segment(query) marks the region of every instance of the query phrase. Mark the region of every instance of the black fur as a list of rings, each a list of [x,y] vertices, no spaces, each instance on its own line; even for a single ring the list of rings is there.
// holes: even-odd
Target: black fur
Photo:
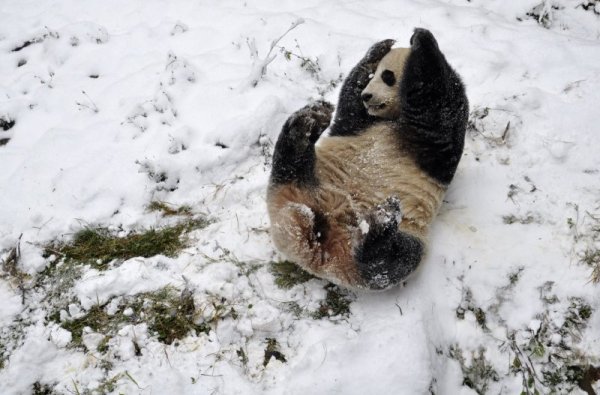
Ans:
[[[306,106],[292,115],[284,125],[274,149],[273,162],[270,184],[275,185],[294,183],[306,186],[315,186],[317,182],[314,172],[316,157],[314,145],[320,136],[330,123],[333,110],[333,106],[329,103],[320,101]]]
[[[424,29],[415,29],[411,42],[411,52],[407,60],[400,88],[402,112],[399,128],[403,141],[419,166],[431,177],[446,185],[452,180],[463,151],[465,131],[468,118],[468,102],[461,79],[447,62],[431,32]]]
[[[384,70],[381,75],[383,82],[387,85],[391,87],[395,85],[396,81],[396,79],[395,75],[392,71],[388,70]]]
[[[370,289],[384,289],[399,283],[411,274],[417,267],[423,256],[424,245],[418,238],[398,230],[398,219],[401,215],[399,201],[393,198],[377,208],[369,220],[369,229],[361,246],[358,247],[355,253],[355,260],[362,278]]]
[[[372,46],[364,57],[352,70],[346,79],[343,85],[340,93],[336,115],[334,122],[330,130],[331,136],[351,136],[370,126],[380,119],[369,115],[362,102],[361,94],[370,81],[369,76],[374,73],[380,60],[388,53],[395,42],[394,40],[389,39],[377,43]]]
[[[313,231],[315,239],[318,243],[323,243],[327,239],[329,231],[329,224],[326,215],[319,211],[314,211],[314,222]]]

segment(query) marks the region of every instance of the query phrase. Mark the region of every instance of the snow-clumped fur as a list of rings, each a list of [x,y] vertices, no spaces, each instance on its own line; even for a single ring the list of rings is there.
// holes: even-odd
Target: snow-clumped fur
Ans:
[[[589,394],[600,389],[592,368],[600,368],[600,295],[593,274],[600,275],[600,137],[597,112],[600,95],[600,0],[373,0],[369,1],[183,0],[22,1],[1,0],[0,13],[0,395],[61,394],[215,394],[271,395],[458,394]],[[271,271],[280,264],[293,268],[271,242],[265,195],[272,166],[273,148],[285,120],[309,102],[337,102],[345,79],[372,44],[389,36],[406,48],[416,25],[432,31],[448,62],[459,72],[468,92],[470,111],[463,154],[428,236],[428,249],[418,269],[404,284],[384,292],[349,292],[303,273],[284,284]],[[135,257],[97,264],[94,260],[67,262],[44,246],[70,242],[79,230],[100,225],[119,237],[149,229],[162,230],[187,217],[147,210],[153,201],[194,216],[207,216],[211,224],[187,233],[187,248],[176,254]],[[176,323],[184,314],[193,328],[168,345],[153,331],[153,319]],[[143,315],[166,289],[172,297],[153,315]],[[380,222],[399,214],[380,210]],[[358,223],[362,234],[370,232],[367,220]]]
[[[418,27],[410,39],[411,48],[392,49],[393,40],[384,40],[372,46],[364,57],[352,70],[342,86],[336,117],[328,137],[319,138],[330,123],[333,106],[325,102],[318,102],[308,105],[291,116],[284,125],[276,144],[267,200],[274,243],[285,255],[309,272],[345,287],[380,290],[399,284],[415,271],[421,261],[429,227],[439,208],[446,189],[453,177],[462,154],[468,115],[468,103],[464,87],[458,75],[447,62],[431,32]],[[367,232],[359,225],[365,221],[369,227]]]

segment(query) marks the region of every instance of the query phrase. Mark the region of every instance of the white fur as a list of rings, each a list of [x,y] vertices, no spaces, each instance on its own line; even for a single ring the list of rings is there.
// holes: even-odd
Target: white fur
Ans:
[[[370,115],[386,119],[395,119],[400,115],[401,107],[399,97],[399,86],[402,76],[406,60],[410,52],[410,48],[397,48],[391,50],[380,62],[371,80],[362,93],[372,95],[372,98],[367,102],[362,102]],[[386,70],[393,72],[395,79],[395,84],[392,86],[387,85],[382,78],[382,73]]]

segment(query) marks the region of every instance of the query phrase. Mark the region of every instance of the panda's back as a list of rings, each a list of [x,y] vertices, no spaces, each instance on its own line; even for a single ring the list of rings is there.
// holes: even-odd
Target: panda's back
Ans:
[[[404,149],[397,133],[389,123],[381,122],[365,130],[356,136],[332,137],[322,138],[316,148],[317,160],[317,175],[324,200],[334,202],[336,207],[326,207],[333,212],[346,212],[342,217],[353,218],[347,221],[359,220],[379,204],[389,197],[394,196],[400,199],[402,206],[403,218],[400,228],[418,236],[424,236],[440,205],[446,188],[430,177],[418,167],[416,163]]]

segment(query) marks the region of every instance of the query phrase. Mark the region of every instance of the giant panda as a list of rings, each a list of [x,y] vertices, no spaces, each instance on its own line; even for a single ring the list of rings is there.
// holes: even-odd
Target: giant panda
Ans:
[[[284,124],[275,146],[267,194],[267,206],[271,224],[270,233],[275,246],[288,258],[310,273],[342,286],[355,289],[384,290],[402,282],[417,268],[424,254],[428,229],[437,212],[462,155],[468,114],[468,102],[461,78],[447,62],[431,32],[417,27],[410,40],[410,48],[392,48],[395,40],[385,40],[374,44],[350,73],[342,86],[334,122],[330,125],[334,108],[331,104],[321,101],[310,104],[291,115]],[[320,137],[329,126],[329,134]]]

